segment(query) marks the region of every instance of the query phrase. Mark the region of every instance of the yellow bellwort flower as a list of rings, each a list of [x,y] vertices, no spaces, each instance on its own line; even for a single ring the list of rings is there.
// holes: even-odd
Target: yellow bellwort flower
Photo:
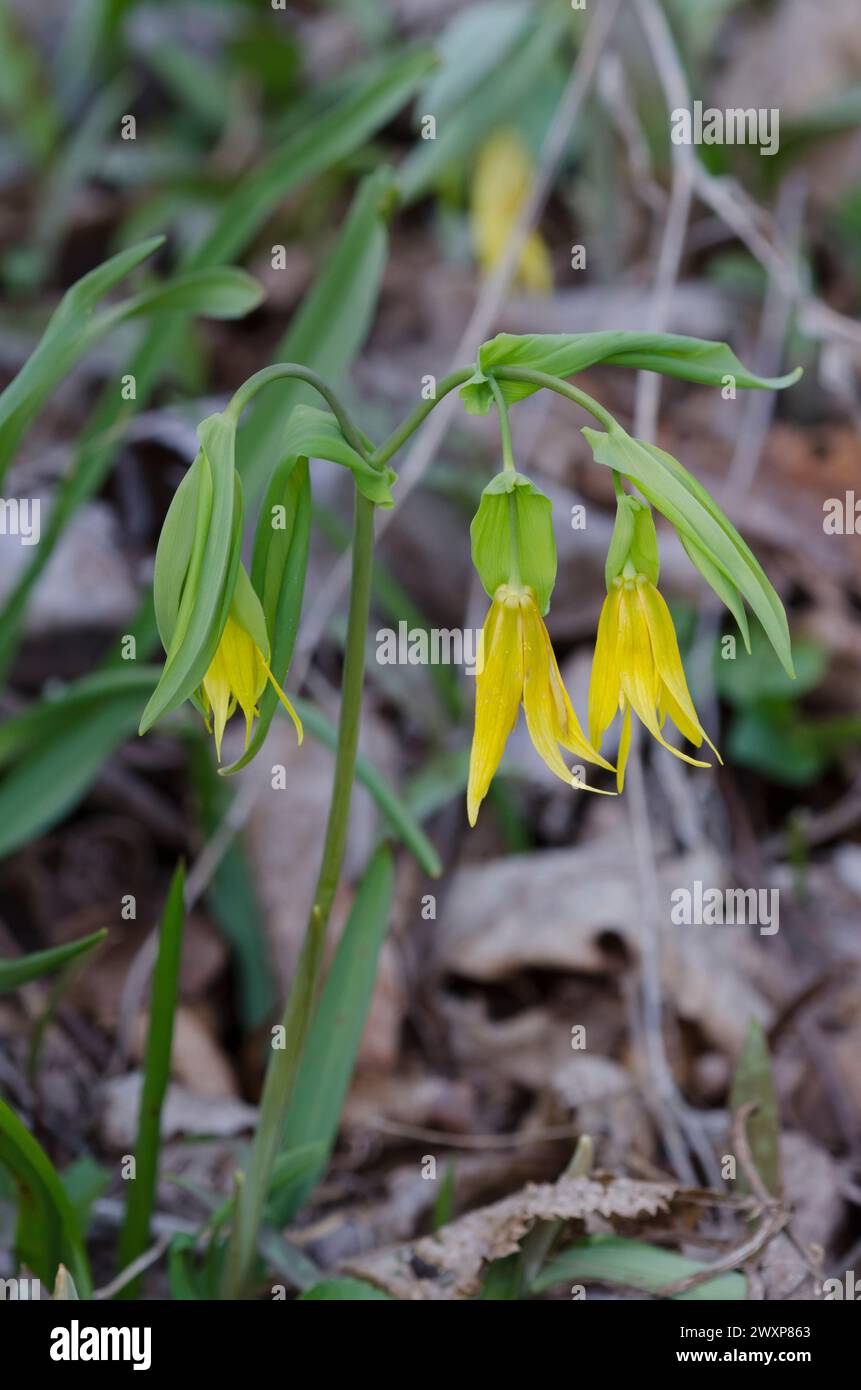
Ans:
[[[580,726],[563,683],[549,636],[531,588],[504,584],[496,590],[483,629],[483,655],[476,679],[475,727],[470,759],[467,800],[469,824],[474,827],[480,806],[497,769],[522,702],[531,741],[549,769],[570,786],[584,786],[567,767],[558,746],[612,771],[612,766],[590,745]]]
[[[479,153],[473,180],[471,203],[472,236],[476,254],[483,271],[490,272],[502,257],[529,190],[532,173],[528,150],[516,130],[504,129],[496,132],[484,143]],[[527,238],[520,259],[517,279],[525,289],[538,293],[548,293],[552,288],[553,280],[550,256],[546,243],[534,230]]]
[[[245,748],[247,749],[253,728],[253,723],[259,712],[257,704],[269,681],[294,724],[300,745],[303,738],[303,727],[296,712],[272,674],[267,659],[248,631],[231,615],[227,619],[218,647],[202,683],[201,699],[204,706],[207,729],[214,734],[217,756],[220,763],[223,733],[227,722],[238,706],[243,712],[246,722]]]
[[[701,726],[688,689],[672,619],[667,604],[652,581],[629,565],[612,582],[600,615],[589,693],[589,734],[596,747],[618,711],[624,714],[617,761],[617,786],[621,793],[630,745],[632,709],[655,739],[675,756],[697,767],[711,767],[669,744],[661,731],[668,716],[686,739],[698,749],[704,740],[722,763],[719,753]]]

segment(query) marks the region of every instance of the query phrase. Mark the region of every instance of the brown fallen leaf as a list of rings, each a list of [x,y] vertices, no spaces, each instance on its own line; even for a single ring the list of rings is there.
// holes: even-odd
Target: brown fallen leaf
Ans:
[[[530,1184],[507,1198],[459,1218],[432,1235],[346,1262],[345,1271],[370,1281],[400,1300],[457,1300],[469,1298],[478,1291],[485,1266],[515,1252],[524,1236],[539,1222],[556,1220],[580,1222],[587,1230],[602,1222],[618,1219],[633,1221],[668,1213],[679,1190],[673,1183],[644,1182],[598,1174],[592,1177],[561,1178],[555,1183]]]

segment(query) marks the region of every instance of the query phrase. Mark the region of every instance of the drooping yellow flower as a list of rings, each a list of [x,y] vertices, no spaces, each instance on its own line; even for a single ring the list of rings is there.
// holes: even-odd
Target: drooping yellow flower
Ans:
[[[471,217],[473,241],[478,260],[485,273],[490,272],[503,255],[510,236],[528,194],[531,178],[531,164],[526,146],[516,130],[503,128],[490,136],[480,150],[473,179]],[[526,239],[518,268],[518,280],[523,287],[537,293],[545,293],[552,289],[552,267],[548,248],[539,234],[533,230]]]
[[[614,578],[600,615],[589,693],[589,729],[591,741],[597,746],[619,710],[624,715],[617,762],[617,786],[622,791],[630,743],[632,709],[656,740],[678,757],[695,766],[710,767],[669,744],[661,732],[666,717],[670,718],[684,737],[698,749],[705,739],[721,763],[720,756],[701,726],[688,689],[669,607],[653,583],[643,574],[626,573]]]
[[[272,674],[264,654],[245,628],[231,614],[227,620],[216,652],[202,683],[201,695],[208,730],[214,733],[217,755],[220,762],[222,740],[226,723],[238,706],[245,715],[246,725],[245,747],[247,748],[252,732],[254,719],[259,713],[257,703],[269,681],[294,723],[300,745],[303,737],[303,728],[296,712]]]
[[[528,730],[535,748],[549,768],[570,786],[585,786],[566,765],[558,746],[612,771],[612,766],[591,746],[582,731],[561,678],[550,639],[531,589],[504,584],[497,589],[484,625],[482,659],[476,679],[475,727],[470,760],[467,800],[469,823],[474,827],[478,813],[503,754],[507,739],[517,720],[519,705],[523,704]]]

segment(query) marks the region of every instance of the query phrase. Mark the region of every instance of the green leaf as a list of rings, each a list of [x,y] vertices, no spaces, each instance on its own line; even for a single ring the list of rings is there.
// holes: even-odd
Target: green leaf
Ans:
[[[92,1288],[88,1260],[77,1218],[56,1171],[43,1149],[10,1108],[0,1099],[0,1163],[8,1172],[15,1183],[18,1194],[18,1221],[15,1242],[15,1252],[18,1260],[29,1268],[49,1288],[53,1288],[60,1263],[66,1266],[83,1298],[89,1298]]]
[[[79,1158],[74,1160],[64,1171],[61,1179],[63,1186],[76,1214],[80,1228],[84,1233],[89,1226],[93,1205],[98,1198],[102,1196],[110,1184],[112,1177],[111,1171],[85,1153]]]
[[[553,1258],[532,1282],[533,1292],[540,1292],[557,1285],[593,1281],[626,1287],[649,1293],[656,1293],[663,1287],[689,1275],[704,1271],[708,1266],[660,1247],[614,1235],[595,1235],[583,1239]],[[702,1301],[745,1300],[747,1296],[746,1280],[742,1274],[732,1272],[720,1275],[683,1293],[672,1296],[674,1301]]]
[[[323,1153],[310,1172],[285,1183],[272,1199],[277,1225],[284,1226],[302,1204],[319,1179],[335,1141],[341,1110],[348,1090],[375,983],[379,953],[389,925],[394,875],[392,856],[387,846],[381,846],[374,854],[360,884],[315,1011],[285,1123],[283,1145],[290,1150],[313,1144],[323,1144]]]
[[[371,763],[360,754],[356,761],[356,780],[366,788],[382,812],[395,836],[410,850],[425,873],[434,878],[441,876],[442,866],[436,850],[405,803]],[[307,733],[334,752],[337,745],[337,729],[317,708],[304,699],[296,697],[293,701]]]
[[[374,1300],[393,1301],[388,1294],[366,1282],[351,1278],[341,1278],[322,1281],[299,1295],[298,1301],[320,1300],[327,1301],[370,1301]]]
[[[727,344],[678,335],[615,330],[603,332],[568,335],[514,335],[502,333],[479,348],[476,375],[460,389],[468,413],[485,415],[493,398],[485,376],[488,371],[507,366],[536,370],[565,379],[599,362],[658,372],[668,376],[719,387],[727,375],[732,377],[737,388],[782,389],[794,383],[801,374],[800,369],[781,377],[764,379],[749,371],[738,359]],[[530,395],[539,388],[528,382],[499,379],[506,401],[513,403]]]
[[[465,99],[438,121],[436,139],[417,141],[413,152],[400,167],[399,178],[403,200],[407,205],[424,196],[441,181],[450,169],[471,156],[491,131],[510,122],[512,113],[545,78],[548,65],[556,54],[565,29],[565,18],[551,10],[543,10],[533,23],[530,32],[521,33],[514,52],[500,53],[492,69],[475,82]],[[419,114],[437,114],[435,109],[425,107]],[[473,62],[483,50],[473,48]]]
[[[655,446],[631,437],[613,420],[606,434],[587,427],[582,430],[591,447],[596,461],[620,472],[631,480],[647,500],[673,524],[680,536],[693,542],[720,574],[738,589],[758,617],[781,662],[789,675],[794,675],[788,624],[782,603],[750,549],[704,488],[677,460]]]
[[[300,620],[306,574],[312,510],[308,460],[289,454],[278,466],[271,478],[258,520],[252,566],[252,583],[262,603],[266,627],[272,639],[270,665],[274,678],[283,688],[288,673]],[[276,692],[268,682],[258,704],[260,714],[247,748],[236,762],[220,770],[222,776],[230,775],[249,763],[262,747],[272,720],[281,703]],[[275,518],[284,525],[274,526]]]
[[[249,180],[245,178],[223,206],[211,230],[185,257],[182,271],[205,270],[243,254],[269,218],[294,188],[352,154],[410,98],[436,61],[428,50],[400,53],[376,67],[371,75],[324,113],[304,123],[298,131],[281,142],[278,153]],[[136,400],[124,401],[112,383],[106,388],[86,428],[83,443],[63,484],[39,546],[5,606],[0,634],[0,672],[7,670],[14,654],[27,601],[62,532],[63,526],[79,505],[98,490],[112,465],[124,424],[145,404],[181,344],[184,325],[182,315],[160,317],[150,325],[124,370],[136,380]],[[362,335],[362,314],[369,314],[379,290],[373,248],[356,265],[355,281],[349,287],[356,313],[324,325],[324,295],[319,298],[319,359],[309,360],[313,344],[298,342],[296,350],[309,352],[307,363],[331,378],[338,374],[339,354],[345,353],[344,368],[358,345],[355,335]],[[4,395],[0,396],[0,438],[4,423]],[[146,244],[146,255],[162,241],[158,238]],[[255,474],[250,491],[257,491]],[[0,478],[4,466],[0,449]]]
[[[264,1024],[274,1009],[276,1000],[272,968],[252,871],[248,862],[242,838],[232,840],[213,874],[206,893],[207,907],[215,923],[231,949],[236,977],[237,1008],[242,1031],[248,1033]],[[202,735],[191,742],[191,770],[199,811],[200,830],[207,839],[213,835],[226,814],[232,798],[231,788],[218,775],[211,756],[210,742]]]
[[[241,554],[242,502],[240,486],[234,465],[235,423],[228,415],[214,415],[203,421],[197,430],[202,450],[193,468],[199,468],[195,528],[186,571],[162,674],[141,718],[139,733],[144,733],[159,719],[191,697],[199,687],[215,653],[232,601]],[[166,581],[158,575],[160,623],[167,607]],[[209,478],[212,486],[211,507],[206,504]],[[185,519],[187,502],[183,501],[178,513]]]
[[[547,612],[556,577],[557,557],[553,531],[551,502],[525,475],[507,470],[496,475],[484,489],[479,507],[470,527],[472,560],[488,596],[492,598],[501,584],[511,583],[513,558],[516,554],[521,581],[533,589],[540,612]]]
[[[777,704],[741,710],[731,721],[726,741],[726,753],[737,766],[750,768],[780,786],[805,787],[816,781],[826,770],[834,755],[815,734],[816,726],[800,719],[794,709],[784,701]]]
[[[418,96],[415,109],[419,113],[433,113],[439,124],[453,118],[461,104],[469,99],[479,83],[490,77],[498,78],[499,69],[504,63],[506,72],[533,20],[532,7],[523,0],[488,0],[455,13],[435,42],[440,63]]]
[[[123,1270],[147,1249],[149,1240],[150,1224],[156,1188],[161,1140],[161,1112],[169,1080],[175,1009],[178,997],[184,917],[185,868],[180,864],[173,875],[159,930],[158,953],[153,977],[137,1136],[134,1149],[136,1168],[134,1179],[129,1181],[125,1217],[119,1244],[119,1271]],[[121,1289],[117,1297],[124,1299],[136,1297],[140,1280],[135,1278]]]
[[[780,1159],[779,1143],[780,1137],[779,1106],[766,1037],[760,1023],[752,1018],[749,1022],[743,1049],[737,1063],[730,1096],[730,1110],[734,1117],[744,1104],[752,1102],[756,1107],[747,1118],[746,1131],[753,1164],[766,1189],[777,1199],[781,1194]],[[741,1164],[737,1162],[736,1189],[744,1194],[752,1191]]]
[[[388,251],[387,221],[395,202],[392,172],[384,168],[361,182],[335,245],[327,251],[323,266],[273,355],[272,362],[299,362],[315,371],[336,388],[364,342],[376,308]],[[254,400],[240,422],[237,445],[237,466],[248,496],[257,496],[283,454],[282,441],[284,424],[294,406],[320,399],[309,385],[287,378],[270,383]]]
[[[90,348],[98,335],[93,330],[93,314],[98,301],[164,242],[164,237],[157,236],[119,253],[86,275],[67,291],[48,323],[39,343],[23,367],[0,395],[0,479],[2,479],[22,435],[55,385]]]
[[[91,785],[103,764],[119,745],[132,735],[137,725],[145,690],[152,682],[155,668],[145,667],[135,673],[136,679],[123,682],[111,697],[86,701],[51,733],[31,746],[0,782],[0,857],[8,854],[54,824],[78,802]],[[25,739],[29,739],[39,716],[32,716],[29,726],[25,726]]]
[[[751,649],[750,631],[746,612],[742,598],[737,588],[709,557],[702,547],[692,540],[690,536],[679,533],[679,538],[689,558],[696,568],[734,617],[742,637],[746,649],[749,653]]]
[[[131,662],[124,662],[118,667],[93,673],[67,685],[58,693],[50,693],[0,724],[0,768],[20,759],[31,749],[37,749],[54,736],[72,726],[78,716],[86,714],[102,704],[126,695],[134,695],[140,701],[157,672],[156,667],[138,666]]]
[[[262,286],[244,270],[234,267],[216,267],[191,270],[180,273],[171,279],[152,286],[130,300],[110,310],[107,316],[117,322],[157,312],[180,313],[218,319],[231,319],[243,317],[258,307],[264,296]]]
[[[347,443],[334,416],[328,412],[300,404],[292,412],[281,444],[286,457],[327,460],[344,466],[352,472],[355,484],[361,493],[377,506],[389,509],[394,503],[390,488],[397,480],[397,474],[390,467],[377,468],[372,465]]]
[[[8,992],[58,969],[91,950],[107,936],[107,929],[103,928],[77,940],[58,947],[36,952],[11,960],[0,961],[0,993]]]
[[[258,170],[243,179],[220,210],[217,222],[195,256],[195,264],[216,264],[230,261],[247,246],[288,190],[348,156],[401,110],[436,62],[432,52],[424,47],[394,58],[334,108],[284,141],[274,155]]]
[[[719,641],[715,647],[714,678],[718,694],[736,707],[750,708],[763,702],[780,701],[796,701],[817,688],[824,678],[828,664],[828,654],[818,642],[803,637],[792,644],[796,678],[792,681],[780,666],[760,629],[755,628],[748,655],[738,655],[731,660],[721,658]]]

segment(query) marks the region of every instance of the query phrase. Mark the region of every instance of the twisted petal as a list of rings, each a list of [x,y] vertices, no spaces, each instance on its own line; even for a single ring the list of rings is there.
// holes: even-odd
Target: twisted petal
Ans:
[[[217,754],[220,762],[223,735],[226,723],[238,706],[242,709],[246,723],[245,747],[247,748],[253,728],[254,719],[259,713],[257,705],[268,679],[293,720],[301,744],[303,734],[302,727],[295,711],[272,674],[263,654],[250,635],[232,616],[228,616],[217,650],[203,681],[203,696],[207,714],[211,713]]]
[[[629,754],[631,737],[631,708],[626,701],[623,717],[623,721],[617,757],[617,792],[622,793],[624,786],[625,771]]]
[[[521,611],[518,603],[494,598],[484,626],[484,664],[476,679],[475,725],[470,760],[467,799],[469,825],[475,825],[479,808],[501,759],[507,740],[516,720],[524,683],[524,662]]]
[[[649,633],[655,663],[661,683],[660,702],[667,715],[671,718],[685,738],[698,748],[705,739],[721,762],[717,750],[701,726],[688,688],[671,615],[663,597],[653,585],[646,583],[638,586],[638,599]]]
[[[641,721],[656,740],[677,757],[693,765],[705,767],[710,765],[692,758],[669,743],[663,736],[657,716],[658,699],[661,693],[661,680],[654,658],[648,624],[644,622],[634,585],[623,584],[619,616],[619,655],[622,691]]]
[[[614,719],[619,707],[620,695],[620,677],[618,657],[619,623],[619,611],[622,589],[614,587],[606,597],[600,615],[590,682],[588,712],[589,736],[594,747],[599,747],[604,733]]]

